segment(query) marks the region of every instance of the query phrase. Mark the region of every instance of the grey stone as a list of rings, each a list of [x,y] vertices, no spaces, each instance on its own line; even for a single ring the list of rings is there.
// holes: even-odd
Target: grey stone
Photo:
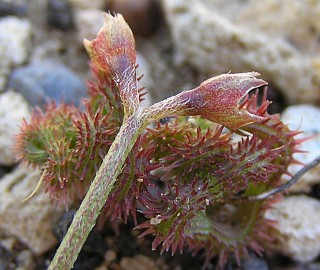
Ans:
[[[9,86],[25,97],[28,102],[32,105],[43,105],[47,100],[52,99],[59,103],[62,101],[79,105],[82,98],[86,96],[86,85],[80,77],[64,65],[48,61],[38,61],[27,66],[18,68],[13,71],[10,78]]]

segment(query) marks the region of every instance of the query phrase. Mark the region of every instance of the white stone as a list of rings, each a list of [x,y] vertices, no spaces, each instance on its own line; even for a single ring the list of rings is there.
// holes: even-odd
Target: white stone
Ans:
[[[300,263],[310,262],[320,255],[320,203],[318,200],[302,195],[297,196],[290,196],[278,203],[274,205],[274,208],[267,211],[265,215],[269,219],[276,220],[275,227],[275,241],[270,247],[270,248],[287,256]]]
[[[6,83],[6,78],[9,74],[12,67],[19,65],[23,63],[27,60],[28,56],[31,36],[31,24],[28,20],[24,19],[20,19],[12,16],[8,16],[0,20],[0,60],[0,91],[3,91]]]
[[[24,63],[26,61],[28,54],[28,49],[29,43],[31,36],[31,25],[29,21],[25,19],[20,19],[16,17],[10,16],[4,18],[0,20],[0,41],[1,51],[0,49],[1,54],[8,58],[12,64],[16,65]]]
[[[294,155],[295,159],[305,164],[307,164],[312,161],[318,156],[320,155],[320,109],[314,106],[310,105],[302,104],[304,105],[297,105],[288,107],[282,114],[281,117],[282,121],[287,124],[291,130],[300,130],[304,132],[296,136],[297,139],[309,137],[309,139],[300,144],[299,148],[307,152],[303,153],[298,153]],[[309,192],[312,186],[316,184],[320,183],[320,165],[319,165],[309,171],[302,176],[297,183],[290,188],[290,192]],[[289,166],[289,172],[293,175],[299,171],[303,166],[294,164]],[[285,176],[283,181],[287,181],[290,177]]]
[[[99,31],[103,24],[103,20],[102,11],[100,10],[94,9],[90,9],[88,10],[80,10],[76,11],[75,16],[76,27],[78,32],[77,34],[78,36],[78,41],[82,43],[84,38],[90,40],[94,39]]]
[[[202,72],[212,75],[229,72],[254,71],[261,73],[263,78],[277,86],[289,102],[304,102],[315,103],[320,101],[320,78],[319,74],[320,68],[320,45],[315,49],[311,45],[302,48],[297,44],[290,41],[291,36],[286,36],[282,29],[272,33],[264,31],[262,21],[260,29],[256,24],[260,17],[264,17],[264,21],[271,16],[271,25],[277,24],[277,18],[283,18],[284,14],[271,8],[279,1],[258,1],[259,5],[269,5],[270,9],[258,16],[251,9],[251,5],[256,6],[253,1],[246,1],[245,5],[242,1],[206,0],[162,0],[164,10],[171,32],[177,55],[176,61],[189,63]],[[293,27],[292,20],[288,19],[281,29],[290,28],[294,31],[299,24],[299,31],[310,31],[311,21],[318,22],[319,14],[315,10],[320,10],[320,1],[305,1],[304,18],[313,17],[306,23],[297,19]],[[299,2],[295,0],[285,0],[286,14],[290,14],[292,5],[299,11],[299,5],[297,9],[292,3]],[[319,44],[316,33],[308,44]],[[317,25],[314,32],[319,33]],[[300,37],[301,42],[305,42]]]
[[[4,235],[10,235],[15,237],[29,247],[35,255],[40,255],[50,250],[56,245],[57,241],[52,232],[51,226],[53,219],[57,216],[57,212],[50,201],[49,196],[40,190],[30,199],[25,202],[21,202],[34,190],[36,186],[41,174],[39,170],[30,170],[23,167],[18,167],[11,173],[4,176],[0,181],[0,229]]]
[[[15,139],[15,135],[19,133],[20,127],[21,122],[23,118],[30,119],[31,115],[30,107],[23,97],[19,94],[10,90],[0,94],[0,165],[11,166],[16,163],[16,156],[14,150]]]

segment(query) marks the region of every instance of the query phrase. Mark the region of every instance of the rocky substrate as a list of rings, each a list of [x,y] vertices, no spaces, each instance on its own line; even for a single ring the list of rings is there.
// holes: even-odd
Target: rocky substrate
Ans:
[[[258,71],[269,83],[269,97],[273,102],[271,108],[272,112],[282,112],[282,120],[292,128],[304,131],[301,137],[310,136],[309,140],[302,143],[301,148],[307,152],[296,155],[296,159],[306,164],[320,154],[320,1],[278,0],[261,1],[247,0],[98,0],[6,0],[0,2],[0,209],[0,269],[46,269],[73,216],[74,210],[66,211],[54,205],[45,193],[39,192],[28,201],[21,203],[34,189],[40,177],[40,171],[19,166],[13,148],[22,119],[30,119],[32,106],[42,106],[50,99],[81,105],[81,98],[86,97],[86,80],[90,78],[87,55],[82,44],[83,38],[91,39],[95,36],[102,23],[101,11],[111,10],[123,13],[132,28],[136,37],[139,67],[138,72],[145,75],[140,82],[148,91],[148,102],[154,102],[183,90],[192,88],[205,79],[221,73],[232,72]],[[263,259],[253,254],[243,261],[241,269],[277,269],[281,270],[320,269],[320,165],[303,176],[282,201],[266,213],[267,217],[277,220],[277,238]],[[158,251],[151,251],[151,238],[138,239],[133,223],[119,226],[118,233],[110,226],[92,232],[76,264],[74,269],[125,270],[146,269],[165,270],[169,269],[182,270],[200,269],[203,262],[201,255],[192,257],[188,249],[181,255],[171,256],[167,254],[160,256]],[[231,258],[226,269],[240,269]],[[302,167],[293,164],[290,169],[292,175]],[[214,260],[207,268],[214,269]]]

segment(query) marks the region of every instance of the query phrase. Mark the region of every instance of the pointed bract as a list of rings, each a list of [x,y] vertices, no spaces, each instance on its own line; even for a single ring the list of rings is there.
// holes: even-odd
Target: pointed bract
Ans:
[[[121,98],[124,105],[125,112],[127,115],[133,112],[138,106],[140,101],[136,75],[136,59],[135,42],[133,34],[131,30],[125,21],[122,15],[118,14],[114,16],[104,13],[104,23],[95,39],[91,41],[84,39],[84,45],[86,48],[93,64],[99,70],[112,78],[117,84],[119,88]]]

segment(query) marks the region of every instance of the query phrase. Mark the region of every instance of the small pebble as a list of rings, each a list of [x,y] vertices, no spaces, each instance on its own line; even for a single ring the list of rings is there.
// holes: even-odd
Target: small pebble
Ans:
[[[24,67],[17,68],[12,73],[9,82],[9,86],[19,93],[24,96],[27,101],[33,106],[38,105],[44,105],[48,99],[52,99],[59,103],[62,101],[79,105],[81,104],[81,99],[86,96],[86,86],[82,79],[76,74],[64,65],[53,62],[45,61],[39,61]]]
[[[72,8],[68,1],[64,0],[49,0],[48,3],[48,19],[47,17],[48,25],[50,26],[64,31],[69,30],[73,28],[73,15]]]
[[[11,91],[7,91],[0,95],[0,165],[7,166],[13,166],[16,162],[16,155],[13,148],[15,143],[15,139],[14,136],[19,133],[20,127],[21,122],[23,118],[28,119],[30,118],[31,114],[29,106],[25,99],[19,94],[15,92]]]
[[[274,241],[270,244],[269,249],[279,252],[283,255],[288,256],[295,261],[299,263],[307,263],[312,261],[320,255],[320,201],[303,195],[296,195],[294,196],[290,196],[275,204],[272,209],[267,210],[265,215],[267,219],[276,220],[274,231]]]
[[[8,62],[12,65],[18,65],[23,63],[27,60],[28,54],[28,48],[31,37],[31,26],[30,21],[24,19],[20,19],[13,16],[8,16],[0,20],[0,45],[1,51],[0,49],[0,54],[2,61],[5,59],[9,59],[4,62]]]
[[[23,250],[17,255],[16,260],[17,264],[17,268],[15,269],[28,270],[33,270],[36,268],[36,264],[33,257],[32,252],[29,250]]]
[[[116,259],[117,255],[115,251],[111,250],[108,250],[104,255],[104,260],[105,264],[109,265],[107,264],[109,264]]]
[[[78,40],[82,45],[84,37],[85,39],[91,40],[95,38],[99,30],[103,24],[103,16],[101,16],[101,11],[99,10],[93,9],[90,9],[86,10],[80,10],[76,11],[75,16],[75,20],[77,31]]]
[[[17,243],[16,239],[13,237],[9,237],[7,238],[1,239],[0,242],[0,246],[4,248],[9,251],[13,251],[15,246]]]
[[[114,0],[111,4],[110,9],[115,12],[122,14],[127,22],[131,28],[134,34],[139,34],[147,36],[154,33],[157,29],[161,21],[162,16],[160,8],[155,0]]]
[[[143,270],[150,270],[150,269],[154,270],[158,270],[159,268],[156,264],[154,260],[146,256],[142,255],[136,255],[133,257],[123,257],[120,262],[121,269],[126,270],[138,270],[136,269]]]
[[[250,253],[248,257],[244,259],[243,260],[241,266],[242,266],[242,270],[268,270],[269,268],[265,260],[264,259],[259,257],[253,253]]]
[[[29,20],[25,19],[20,19],[16,17],[12,16],[8,16],[0,19],[0,57],[1,61],[0,68],[0,92],[5,90],[6,85],[7,81],[7,76],[11,73],[11,68],[22,64],[27,61],[29,54],[29,49],[31,38],[31,24]]]

